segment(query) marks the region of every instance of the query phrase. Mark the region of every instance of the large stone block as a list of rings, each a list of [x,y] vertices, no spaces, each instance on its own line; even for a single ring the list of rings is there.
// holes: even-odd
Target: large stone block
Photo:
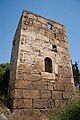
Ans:
[[[24,12],[23,15],[25,18],[29,15],[28,14],[27,12]]]
[[[30,89],[35,90],[47,90],[48,89],[48,85],[47,82],[43,81],[40,81],[36,82],[32,82],[32,88]]]
[[[31,110],[29,109],[16,109],[14,110],[13,111],[13,116],[14,120],[19,120],[17,119],[22,120],[27,120],[31,114]]]
[[[41,72],[41,77],[44,79],[55,79],[55,74],[53,73],[45,72]]]
[[[21,89],[19,88],[24,89],[29,89],[27,90],[31,89],[31,84],[32,82],[31,81],[23,80],[16,80],[15,83],[15,88]]]
[[[44,24],[48,23],[47,22],[46,20],[40,17],[38,17],[38,21]]]
[[[22,93],[23,93],[22,89],[15,89],[14,94],[14,98],[16,99],[17,98],[21,99],[22,97]]]
[[[33,102],[33,108],[37,109],[41,109],[44,110],[42,109],[48,110],[46,109],[54,108],[55,104],[54,106],[54,100],[50,99],[35,99]]]
[[[27,74],[29,75],[25,74],[24,75],[24,80],[34,81],[38,81],[41,80],[41,75],[37,74]]]
[[[71,78],[72,77],[72,73],[70,69],[71,68],[63,67],[65,66],[60,66],[58,67],[59,73],[59,75],[64,78],[67,77]],[[67,66],[67,65],[66,64],[66,66]]]
[[[51,91],[47,91],[41,90],[40,93],[42,100],[44,98],[48,99],[46,98],[50,99],[51,97]]]
[[[65,89],[65,84],[55,83],[54,86],[54,90],[59,91],[64,91]]]
[[[32,98],[30,99],[40,98],[40,95],[38,90],[23,90],[23,98]]]
[[[56,91],[52,91],[52,99],[55,100],[61,100],[62,98],[62,92]]]
[[[55,107],[59,107],[58,108],[61,106],[61,102],[63,101],[59,100],[55,100]]]
[[[30,99],[14,99],[13,104],[13,108],[16,109],[26,109],[24,108],[28,109],[26,108],[32,108],[32,100]]]
[[[72,79],[68,77],[65,77],[64,80],[65,84],[71,84],[71,81]]]
[[[67,80],[67,82],[69,81],[65,78],[64,80],[62,77],[59,77],[57,81],[58,81],[59,84],[65,84],[65,80]]]
[[[55,106],[54,100],[50,99],[49,102],[49,103],[48,106],[49,104],[48,108],[54,108]]]
[[[74,84],[65,84],[65,91],[68,92],[72,92],[73,91],[74,92],[75,91],[75,87]]]
[[[65,99],[65,100],[70,98],[71,97],[73,96],[68,92],[67,94],[67,92],[63,92],[63,99]]]
[[[37,20],[37,16],[30,14],[28,14],[28,16],[29,18]]]
[[[38,109],[46,109],[48,106],[48,100],[46,99],[34,99],[33,102],[33,108]]]

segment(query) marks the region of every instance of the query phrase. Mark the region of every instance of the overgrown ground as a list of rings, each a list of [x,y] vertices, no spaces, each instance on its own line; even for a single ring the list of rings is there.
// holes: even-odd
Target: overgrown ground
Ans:
[[[14,113],[10,113],[12,112],[6,107],[2,101],[0,101],[0,114],[4,113],[2,114],[5,115],[8,119],[9,120],[49,120],[49,114],[42,113],[38,111],[32,112],[31,116],[30,117],[24,116],[20,115],[22,116],[15,115]],[[24,117],[23,119],[21,118]]]
[[[52,113],[51,118],[50,116],[50,120],[80,120],[80,100],[75,100],[77,101],[69,101],[69,103],[64,107],[57,110],[56,112]]]
[[[9,120],[80,120],[80,94],[78,91],[78,95],[76,92],[76,94],[72,100],[70,99],[71,100],[67,100],[67,102],[62,106],[58,108],[57,108],[52,112],[42,112],[36,111],[32,112],[31,116],[30,117],[24,116],[24,119],[21,118],[21,116],[17,117],[14,113],[11,113],[9,109],[0,101],[0,113],[3,113],[8,119]]]

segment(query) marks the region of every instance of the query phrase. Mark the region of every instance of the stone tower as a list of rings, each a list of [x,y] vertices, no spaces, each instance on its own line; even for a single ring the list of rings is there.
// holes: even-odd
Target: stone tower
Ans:
[[[13,44],[11,57],[10,68],[10,75],[9,92],[11,97],[10,101],[12,109],[15,110],[32,110],[36,109],[41,110],[49,110],[54,108],[60,106],[62,102],[72,96],[74,92],[74,82],[72,73],[72,69],[71,62],[68,49],[68,45],[65,27],[62,25],[56,22],[32,13],[28,11],[24,11],[22,14],[21,18],[19,23],[13,40]]]

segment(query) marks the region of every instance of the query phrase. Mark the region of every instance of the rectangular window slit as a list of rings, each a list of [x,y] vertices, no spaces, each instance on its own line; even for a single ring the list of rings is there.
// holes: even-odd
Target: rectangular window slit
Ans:
[[[48,29],[52,30],[52,26],[49,22],[48,25]]]

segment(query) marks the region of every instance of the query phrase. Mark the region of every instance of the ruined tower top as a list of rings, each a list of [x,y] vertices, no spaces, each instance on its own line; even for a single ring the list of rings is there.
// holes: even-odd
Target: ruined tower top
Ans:
[[[56,22],[45,18],[27,11],[23,11],[19,24],[14,37],[13,42],[12,52],[10,66],[11,64],[10,73],[10,77],[9,92],[11,96],[11,105],[14,110],[19,111],[30,110],[34,109],[43,110],[49,110],[60,105],[65,99],[67,99],[73,95],[74,89],[74,82],[72,73],[72,69],[71,62],[69,54],[67,38],[65,27],[59,23]]]

